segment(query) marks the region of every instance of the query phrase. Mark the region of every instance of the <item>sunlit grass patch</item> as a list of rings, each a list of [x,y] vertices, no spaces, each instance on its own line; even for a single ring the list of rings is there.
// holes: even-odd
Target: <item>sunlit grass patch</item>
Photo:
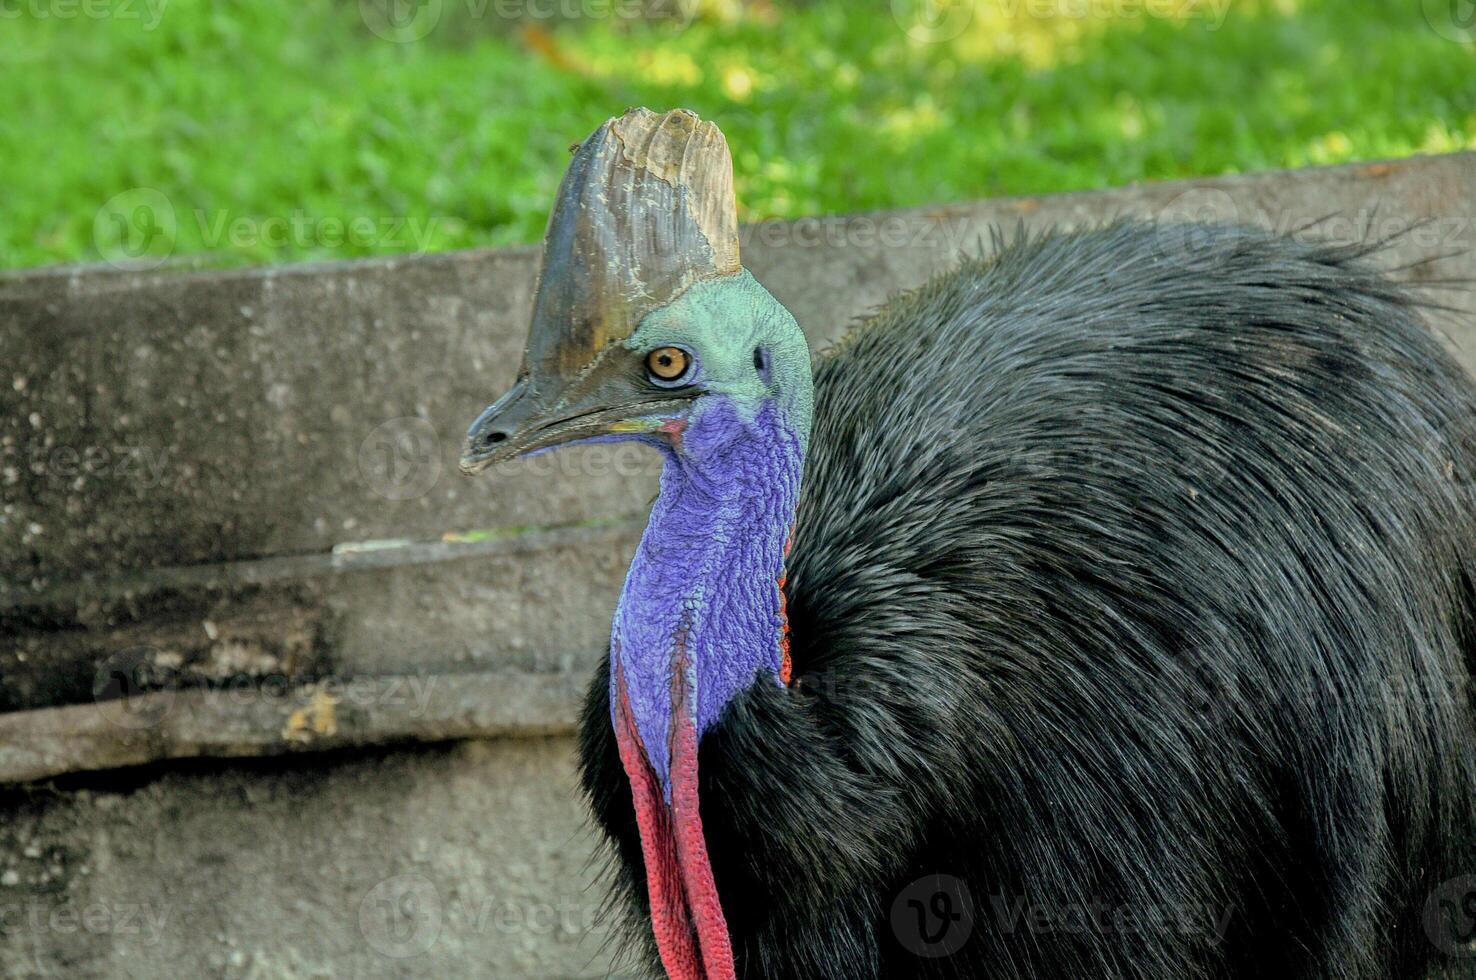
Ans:
[[[775,0],[703,0],[652,24],[621,18],[496,20],[490,0],[442,0],[438,24],[410,23],[395,42],[362,19],[357,1],[174,0],[152,7],[139,0],[133,9],[161,12],[152,26],[140,19],[16,16],[0,21],[0,71],[8,86],[0,112],[0,267],[111,258],[148,238],[149,256],[223,263],[297,261],[536,241],[573,141],[628,105],[689,106],[721,123],[733,148],[743,217],[752,220],[1106,186],[1137,181],[1454,150],[1476,146],[1476,62],[1471,45],[1403,0],[1348,5],[1330,0]]]

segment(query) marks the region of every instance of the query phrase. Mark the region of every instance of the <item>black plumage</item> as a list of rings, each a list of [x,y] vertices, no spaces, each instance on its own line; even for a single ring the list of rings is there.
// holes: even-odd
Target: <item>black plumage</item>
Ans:
[[[789,690],[759,684],[735,700],[700,745],[702,821],[741,977],[1340,978],[1476,976],[1476,961],[1435,943],[1421,916],[1441,883],[1476,870],[1476,735],[1467,684],[1476,666],[1476,403],[1472,383],[1427,330],[1412,294],[1372,269],[1370,247],[1335,247],[1246,229],[1118,225],[1020,241],[893,300],[816,365],[814,426],[787,580],[795,680]],[[637,959],[656,969],[630,789],[611,734],[607,666],[592,683],[582,729],[583,781],[600,825],[613,842],[615,883]],[[929,911],[956,912],[954,940],[939,940],[924,922]]]

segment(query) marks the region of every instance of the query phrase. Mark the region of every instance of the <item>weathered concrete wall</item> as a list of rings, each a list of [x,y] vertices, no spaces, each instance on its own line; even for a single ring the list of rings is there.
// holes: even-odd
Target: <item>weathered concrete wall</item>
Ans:
[[[29,978],[318,978],[604,977],[608,967],[601,956],[588,831],[573,799],[572,746],[567,738],[463,742],[449,747],[348,758],[318,757],[294,766],[205,766],[21,793],[6,802],[0,829],[0,976]]]
[[[587,672],[599,650],[637,524],[654,488],[652,462],[633,450],[572,450],[472,482],[454,474],[461,430],[514,377],[537,255],[514,250],[202,275],[72,268],[0,280],[0,711],[91,701],[99,680],[142,662],[164,687],[235,685],[236,697],[260,698],[256,683],[409,674],[432,686],[453,672],[511,670],[558,679]],[[574,791],[568,738],[528,737],[456,745],[298,756],[288,761],[191,763],[14,788],[0,801],[0,974],[18,977],[519,977],[604,976],[609,966],[585,867],[591,846]],[[1243,220],[1291,232],[1349,240],[1403,233],[1381,260],[1417,282],[1476,275],[1476,154],[968,205],[748,228],[744,260],[822,346],[896,289],[915,285],[961,252],[988,248],[989,228],[1094,222],[1122,214],[1167,220]],[[1455,309],[1438,320],[1466,367],[1476,370],[1476,303],[1468,291],[1430,292]],[[562,732],[572,722],[567,698],[549,727]],[[1410,264],[1462,248],[1468,252],[1439,263]],[[116,714],[119,729],[150,724]]]

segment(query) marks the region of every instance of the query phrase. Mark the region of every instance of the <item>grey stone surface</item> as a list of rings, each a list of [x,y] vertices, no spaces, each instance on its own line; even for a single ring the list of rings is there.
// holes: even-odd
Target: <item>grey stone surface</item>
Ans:
[[[393,563],[352,571],[323,571],[295,561],[279,579],[266,584],[224,583],[139,591],[151,578],[135,579],[112,598],[104,586],[83,589],[85,607],[79,613],[20,617],[0,627],[0,711],[88,701],[113,670],[145,657],[165,672],[170,686],[224,684],[249,677],[296,680],[332,675],[397,674],[508,668],[541,672],[590,667],[608,637],[610,613],[639,533],[634,526],[612,529],[580,529],[563,544],[542,546],[501,556]],[[259,563],[204,567],[228,571]]]
[[[598,650],[632,539],[629,528],[603,533],[589,523],[641,515],[653,491],[651,460],[605,451],[570,451],[474,482],[454,475],[462,427],[514,377],[536,257],[527,249],[278,269],[182,274],[75,268],[0,278],[0,694],[12,708],[86,700],[97,665],[136,645],[175,655],[193,677],[403,673],[436,667],[585,671]],[[162,767],[6,790],[0,798],[0,975],[11,977],[586,977],[608,969],[586,863],[592,849],[574,789],[569,739],[530,738],[451,746]],[[818,348],[896,289],[916,285],[964,251],[988,250],[990,228],[1093,222],[1120,215],[1176,220],[1238,220],[1344,240],[1403,233],[1379,260],[1417,283],[1476,275],[1476,155],[1463,155],[776,224],[746,230],[745,262],[796,314]],[[1428,293],[1453,308],[1433,318],[1466,367],[1476,370],[1476,303],[1470,290]],[[437,546],[445,533],[492,528],[509,551]],[[423,543],[368,553],[352,545],[381,538]],[[572,537],[548,538],[546,525],[577,525]]]
[[[139,774],[88,788],[43,789],[8,802],[0,826],[0,974],[8,978],[306,980],[334,978],[448,978],[604,977],[607,969],[589,859],[590,839],[574,796],[570,739],[524,739],[480,742],[347,759]]]

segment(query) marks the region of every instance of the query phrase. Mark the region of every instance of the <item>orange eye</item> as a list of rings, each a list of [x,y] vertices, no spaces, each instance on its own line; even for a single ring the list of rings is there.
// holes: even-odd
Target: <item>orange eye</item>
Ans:
[[[649,373],[655,381],[668,383],[676,381],[686,374],[690,363],[690,358],[687,352],[677,347],[663,347],[651,351],[646,358],[646,366]]]

